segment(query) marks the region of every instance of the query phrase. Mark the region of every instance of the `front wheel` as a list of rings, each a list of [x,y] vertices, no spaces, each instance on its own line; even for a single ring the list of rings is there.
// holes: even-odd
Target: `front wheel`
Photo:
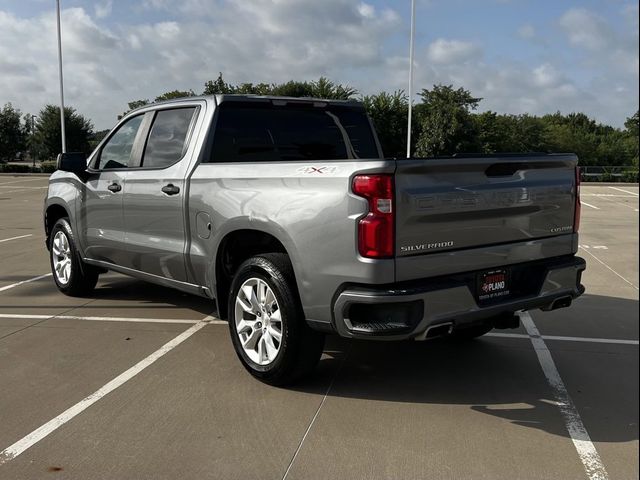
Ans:
[[[324,335],[312,330],[306,323],[297,293],[292,269],[288,256],[278,253],[270,253],[250,258],[241,265],[235,275],[232,283],[228,307],[230,332],[235,350],[244,367],[255,377],[266,383],[274,385],[283,385],[290,384],[312,372],[320,358],[324,344]]]
[[[83,262],[77,249],[72,229],[67,218],[61,218],[55,224],[51,232],[49,243],[51,269],[57,288],[63,293],[70,296],[82,296],[91,292],[96,286],[99,274],[99,270]]]

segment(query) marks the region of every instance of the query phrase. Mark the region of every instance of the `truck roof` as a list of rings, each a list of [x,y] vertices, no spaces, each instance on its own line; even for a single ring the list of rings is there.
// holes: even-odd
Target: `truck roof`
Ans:
[[[215,96],[218,102],[219,103],[231,101],[240,102],[280,102],[303,103],[320,103],[341,105],[350,106],[357,106],[361,105],[361,102],[357,100],[348,100],[328,99],[309,97],[293,97],[269,95],[264,96],[260,95],[230,94],[220,94]]]
[[[214,95],[204,95],[178,98],[157,102],[153,102],[137,108],[132,111],[157,105],[169,105],[186,101],[199,100],[214,101],[217,105],[227,102],[240,102],[244,103],[249,102],[262,103],[273,102],[285,104],[289,103],[296,104],[318,104],[315,106],[323,106],[327,104],[363,108],[362,102],[355,100],[345,100],[327,99],[307,97],[294,97],[267,95],[268,96],[247,94],[216,94]]]

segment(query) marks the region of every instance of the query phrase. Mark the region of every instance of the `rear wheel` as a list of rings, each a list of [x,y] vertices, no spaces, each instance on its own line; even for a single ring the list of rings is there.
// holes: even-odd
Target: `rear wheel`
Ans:
[[[228,307],[230,332],[235,350],[244,367],[255,377],[266,383],[274,385],[283,385],[290,384],[313,371],[321,355],[324,343],[324,335],[314,331],[307,325],[298,296],[292,269],[288,258],[285,254],[273,253],[253,257],[244,262],[237,271],[232,283]]]
[[[98,269],[82,262],[76,246],[75,238],[67,217],[58,220],[52,229],[49,241],[50,262],[54,280],[58,289],[63,293],[70,296],[82,296],[90,293],[96,286],[99,274]]]

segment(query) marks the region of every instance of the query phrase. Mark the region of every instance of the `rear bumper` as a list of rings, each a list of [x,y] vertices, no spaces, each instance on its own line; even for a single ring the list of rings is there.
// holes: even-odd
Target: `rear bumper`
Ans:
[[[428,329],[434,326],[449,323],[456,328],[516,311],[538,309],[551,309],[555,301],[575,299],[585,291],[581,283],[581,275],[587,265],[581,257],[570,256],[506,266],[512,271],[512,295],[502,300],[482,304],[477,301],[475,293],[477,271],[468,272],[454,275],[377,287],[362,285],[345,285],[336,296],[333,306],[333,326],[336,332],[344,337],[386,340],[400,340],[412,338],[424,338]]]

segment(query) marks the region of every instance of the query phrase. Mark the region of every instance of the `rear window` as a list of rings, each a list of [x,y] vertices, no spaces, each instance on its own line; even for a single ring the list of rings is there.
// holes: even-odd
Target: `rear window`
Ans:
[[[215,131],[212,153],[210,161],[217,162],[291,161],[300,160],[337,160],[359,158],[378,158],[379,156],[368,118],[363,110],[346,107],[332,107],[324,108],[302,105],[293,105],[281,106],[231,103],[221,105]]]

